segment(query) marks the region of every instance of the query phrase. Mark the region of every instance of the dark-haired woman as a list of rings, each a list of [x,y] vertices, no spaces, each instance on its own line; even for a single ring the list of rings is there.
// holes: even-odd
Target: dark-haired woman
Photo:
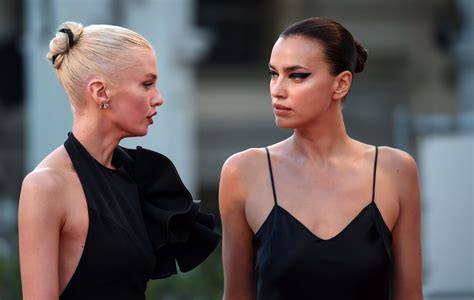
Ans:
[[[367,52],[341,24],[324,18],[311,18],[291,25],[280,35],[273,48],[269,62],[270,90],[276,123],[279,128],[294,128],[292,137],[268,147],[248,150],[231,156],[223,166],[220,187],[220,209],[223,226],[223,257],[225,281],[224,299],[256,299],[389,300],[422,300],[421,276],[420,201],[416,163],[410,155],[394,148],[372,146],[353,139],[346,132],[341,109],[350,89],[354,74],[363,71]]]

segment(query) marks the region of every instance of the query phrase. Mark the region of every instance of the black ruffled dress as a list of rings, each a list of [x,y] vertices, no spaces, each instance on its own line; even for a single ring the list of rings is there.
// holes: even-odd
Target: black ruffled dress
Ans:
[[[71,133],[64,145],[71,159],[82,185],[88,206],[89,224],[87,236],[82,256],[74,274],[59,298],[64,300],[77,299],[124,299],[133,300],[144,299],[147,282],[151,279],[163,278],[177,273],[177,264],[182,272],[189,271],[201,263],[216,248],[221,238],[214,230],[214,216],[199,212],[199,202],[193,200],[191,195],[182,182],[172,162],[164,155],[139,147],[135,150],[118,147],[114,153],[112,163],[116,169],[109,169],[95,160]]]

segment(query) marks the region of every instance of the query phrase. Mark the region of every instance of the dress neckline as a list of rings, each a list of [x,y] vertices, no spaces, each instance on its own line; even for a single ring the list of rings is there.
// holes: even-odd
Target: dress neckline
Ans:
[[[123,171],[124,167],[124,163],[119,160],[117,156],[117,149],[114,149],[112,159],[112,164],[115,168],[110,168],[104,165],[95,159],[82,144],[74,135],[71,131],[68,134],[72,142],[76,145],[78,150],[82,152],[87,158],[102,169],[107,172],[114,173],[120,173]]]
[[[350,229],[350,228],[372,205],[375,206],[375,209],[378,210],[376,203],[372,201],[365,206],[340,230],[337,234],[332,237],[328,238],[321,238],[320,235],[315,233],[306,225],[286,209],[278,204],[274,205],[270,212],[262,224],[255,233],[253,237],[255,239],[259,237],[264,227],[271,217],[275,210],[283,211],[284,214],[288,216],[307,232],[312,236],[318,240],[323,241],[330,241],[336,239],[340,236],[346,231]],[[390,231],[387,225],[383,222],[388,231]]]

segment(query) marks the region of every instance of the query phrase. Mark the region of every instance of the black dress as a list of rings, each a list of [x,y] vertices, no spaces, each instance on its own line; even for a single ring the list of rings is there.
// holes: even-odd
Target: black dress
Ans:
[[[254,244],[256,255],[257,299],[261,300],[296,299],[351,300],[388,300],[391,268],[391,233],[386,225],[374,200],[376,169],[378,150],[376,147],[374,166],[372,194],[372,200],[339,234],[329,239],[322,239],[315,235],[304,225],[286,210],[278,205],[271,165],[270,155],[267,148],[267,155],[275,204],[267,218],[254,237]]]
[[[170,276],[177,272],[176,262],[182,272],[189,271],[203,261],[214,249],[220,241],[220,236],[213,231],[214,223],[212,215],[204,214],[198,211],[199,202],[194,201],[182,182],[174,166],[169,159],[158,153],[139,147],[135,150],[119,147],[114,151],[112,163],[115,169],[109,169],[95,160],[71,133],[64,144],[81,182],[88,206],[89,224],[85,245],[78,265],[71,279],[60,297],[64,300],[77,299],[145,299],[145,291],[148,280]]]

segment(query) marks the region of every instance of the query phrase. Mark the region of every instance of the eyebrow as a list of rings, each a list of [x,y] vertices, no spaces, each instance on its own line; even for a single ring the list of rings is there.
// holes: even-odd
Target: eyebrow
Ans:
[[[153,79],[157,79],[157,75],[152,73],[149,73],[144,76],[146,77],[151,77]]]
[[[283,67],[284,71],[289,72],[294,71],[298,69],[304,69],[309,71],[309,69],[299,65],[291,65],[293,66],[289,66],[284,68]],[[270,64],[267,66],[271,69],[275,69],[276,71],[276,68]]]

